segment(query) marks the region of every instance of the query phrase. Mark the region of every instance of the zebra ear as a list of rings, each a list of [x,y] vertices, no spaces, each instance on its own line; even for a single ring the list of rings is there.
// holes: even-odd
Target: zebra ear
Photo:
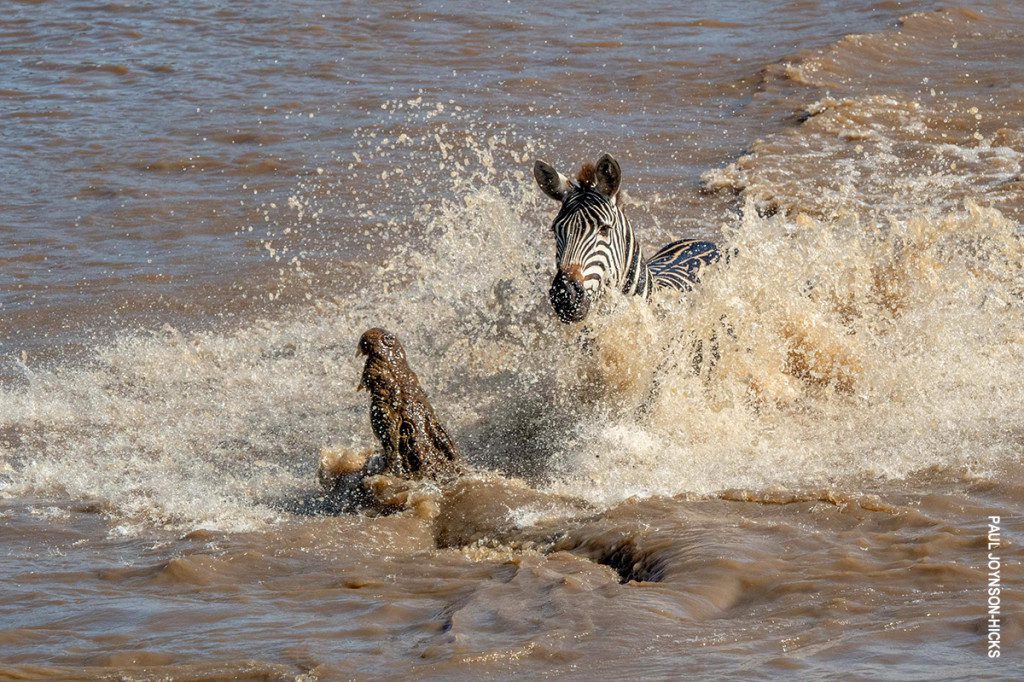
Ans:
[[[621,178],[621,170],[617,161],[610,154],[603,154],[597,162],[596,171],[596,178],[595,187],[608,197],[614,199],[619,189]]]
[[[536,181],[542,191],[554,200],[561,202],[564,198],[569,186],[569,182],[567,178],[559,173],[550,165],[539,159],[535,161],[533,172]]]

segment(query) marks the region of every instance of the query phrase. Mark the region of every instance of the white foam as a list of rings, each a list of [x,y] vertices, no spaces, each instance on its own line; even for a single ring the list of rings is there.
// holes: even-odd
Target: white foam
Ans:
[[[26,368],[24,385],[0,391],[0,465],[4,495],[61,494],[102,501],[127,533],[152,526],[249,530],[282,518],[281,503],[315,487],[316,455],[324,444],[366,445],[371,442],[365,395],[354,391],[361,365],[353,355],[357,338],[368,326],[385,326],[399,335],[437,410],[476,461],[519,461],[526,475],[542,463],[555,478],[549,487],[607,505],[632,495],[703,493],[734,487],[789,486],[875,475],[901,478],[928,466],[984,464],[1011,452],[1010,432],[1020,428],[1019,406],[1024,398],[1024,318],[1021,247],[1013,226],[996,211],[972,206],[939,215],[923,208],[879,230],[840,212],[835,220],[760,218],[749,207],[741,224],[724,226],[739,254],[687,296],[660,295],[656,306],[612,296],[590,322],[592,351],[578,344],[579,328],[558,324],[545,302],[553,248],[546,226],[552,210],[514,160],[524,149],[488,134],[462,141],[449,150],[463,167],[450,199],[432,198],[427,225],[388,224],[379,235],[392,255],[385,263],[362,266],[357,290],[323,293],[277,320],[253,321],[230,332],[125,334],[101,347],[85,365]],[[333,174],[329,168],[290,201],[300,221],[272,226],[277,240],[287,227],[337,240],[330,223]],[[691,340],[701,338],[708,349],[714,336],[721,356],[713,367],[691,370]],[[387,179],[396,192],[409,178]]]

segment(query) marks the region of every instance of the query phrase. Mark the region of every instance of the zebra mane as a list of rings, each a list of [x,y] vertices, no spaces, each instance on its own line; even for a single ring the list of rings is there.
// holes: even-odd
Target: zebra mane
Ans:
[[[592,163],[584,163],[578,172],[576,178],[581,185],[594,186],[596,182],[596,175],[597,171],[596,166]]]

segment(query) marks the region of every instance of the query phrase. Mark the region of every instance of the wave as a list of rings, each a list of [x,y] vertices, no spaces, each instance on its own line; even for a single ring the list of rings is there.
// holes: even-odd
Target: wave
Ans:
[[[577,330],[559,325],[543,305],[545,254],[534,221],[520,216],[533,197],[479,189],[441,210],[441,231],[428,250],[398,258],[370,275],[363,290],[230,333],[181,334],[173,330],[125,336],[98,351],[86,366],[26,369],[23,384],[0,393],[5,495],[61,491],[75,498],[98,499],[130,530],[135,523],[244,530],[282,517],[275,500],[312,486],[316,452],[324,443],[369,444],[365,398],[354,391],[359,367],[352,350],[362,330],[379,323],[400,333],[442,419],[452,424],[472,460],[536,480],[541,485],[607,505],[629,496],[800,485],[868,475],[901,477],[928,466],[970,464],[983,467],[1013,450],[1024,363],[1022,249],[1014,224],[995,210],[969,205],[962,211],[892,222],[884,232],[866,230],[853,218],[824,222],[807,216],[763,218],[749,210],[731,235],[738,254],[688,297],[659,296],[655,306],[620,298],[610,300],[590,330],[589,350],[581,349]],[[717,359],[693,370],[693,341],[717,346]],[[488,248],[466,249],[475,237]]]
[[[379,263],[340,251],[348,286],[317,294],[275,318],[252,320],[233,330],[182,333],[172,328],[121,335],[95,348],[87,361],[20,366],[20,378],[0,390],[0,495],[62,495],[94,501],[116,521],[114,532],[135,533],[148,528],[250,530],[288,518],[288,503],[314,488],[317,451],[326,444],[360,447],[372,443],[364,394],[357,394],[356,340],[367,327],[385,326],[399,335],[441,419],[450,425],[473,463],[528,480],[533,486],[607,507],[632,496],[826,486],[867,477],[904,478],[930,467],[988,469],[1020,447],[1024,357],[1024,252],[1016,219],[1021,142],[1016,132],[975,128],[973,113],[900,95],[852,93],[809,105],[805,122],[755,144],[750,155],[707,177],[708,185],[737,192],[738,216],[719,227],[734,257],[710,270],[700,288],[686,295],[660,293],[652,304],[610,295],[586,329],[559,324],[545,301],[552,248],[546,228],[550,210],[524,171],[535,142],[479,129],[427,125],[445,107],[411,102],[395,107],[394,137],[368,138],[360,153],[384,156],[412,146],[431,163],[428,177],[401,168],[374,180],[377,191],[389,191],[427,217],[412,227],[392,221],[375,234],[349,235],[331,226],[359,207],[350,190],[361,160],[306,175],[287,205],[263,211],[276,236],[266,240],[268,253],[282,264],[282,287],[305,276],[303,253],[349,238],[373,243],[390,256]]]

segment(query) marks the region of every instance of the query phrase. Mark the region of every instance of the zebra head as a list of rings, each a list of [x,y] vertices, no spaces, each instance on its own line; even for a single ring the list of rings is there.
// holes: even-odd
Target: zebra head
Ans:
[[[640,256],[630,224],[617,204],[621,172],[618,162],[606,153],[594,164],[584,164],[574,181],[565,177],[544,161],[536,160],[534,167],[534,176],[541,190],[562,205],[552,225],[556,246],[556,272],[549,293],[550,302],[561,321],[567,323],[582,321],[588,314],[592,302],[605,286],[623,288],[624,280],[637,277],[630,267]],[[636,289],[635,281],[624,288]]]

